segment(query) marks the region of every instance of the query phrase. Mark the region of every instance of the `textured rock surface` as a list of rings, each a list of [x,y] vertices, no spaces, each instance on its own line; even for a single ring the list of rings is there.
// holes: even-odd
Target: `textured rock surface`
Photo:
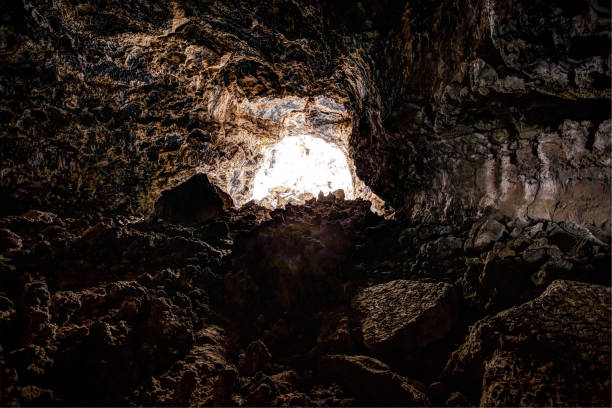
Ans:
[[[405,378],[394,373],[383,363],[370,357],[362,356],[331,355],[322,358],[319,362],[318,369],[322,379],[332,382],[338,382],[346,387],[359,399],[355,402],[360,405],[376,404],[385,405],[412,406],[427,406],[429,402],[424,394],[416,388]]]
[[[484,1],[448,0],[417,7],[407,7],[394,40],[400,61],[385,75],[392,80],[379,86],[381,98],[370,97],[371,104],[378,100],[385,113],[384,117],[372,115],[373,107],[360,114],[360,135],[356,136],[356,164],[365,181],[397,209],[403,206],[407,215],[419,220],[453,220],[491,205],[512,217],[569,221],[603,230],[603,236],[609,236],[610,190],[610,34],[609,29],[610,5],[595,1],[562,2],[558,1]]]
[[[178,186],[169,190],[163,191],[161,196],[155,204],[155,216],[160,217],[174,223],[189,224],[195,224],[202,223],[221,216],[223,212],[233,206],[232,199],[225,193],[210,183],[206,175],[202,174],[197,174]]]
[[[353,307],[360,318],[365,346],[372,352],[385,354],[401,352],[404,358],[412,357],[428,344],[437,341],[449,332],[455,322],[458,303],[457,295],[450,285],[443,283],[430,283],[414,281],[397,280],[363,289],[353,300]]]
[[[247,201],[261,148],[287,135],[306,134],[334,141],[354,157],[356,174],[397,209],[414,219],[436,221],[455,220],[493,205],[511,217],[572,221],[609,236],[610,190],[609,5],[598,2],[490,2],[482,0],[445,0],[426,5],[412,6],[397,2],[362,2],[361,7],[278,1],[269,7],[246,1],[193,3],[187,2],[137,2],[127,8],[113,1],[97,7],[88,4],[11,2],[3,6],[3,54],[2,167],[3,211],[14,213],[42,205],[62,211],[77,211],[83,203],[113,211],[133,213],[150,210],[161,192],[203,170],[240,205]],[[373,197],[360,183],[361,197]]]
[[[285,136],[306,134],[325,139],[348,152],[353,123],[352,111],[347,109],[348,95],[344,84],[360,66],[356,46],[327,26],[320,6],[280,1],[269,7],[253,1],[209,2],[137,2],[127,7],[115,1],[100,5],[25,1],[3,4],[2,80],[3,106],[0,120],[3,128],[2,166],[3,212],[15,213],[42,204],[58,211],[78,211],[83,203],[111,212],[136,213],[149,212],[162,191],[173,187],[202,171],[239,204],[247,203],[262,148]],[[381,202],[356,176],[352,167],[357,196]]]
[[[599,0],[440,0],[432,2],[377,0],[319,2],[314,0],[138,1],[21,0],[0,2],[0,405],[336,406],[394,404],[449,406],[546,404],[610,406],[610,131],[610,4]],[[346,154],[355,192],[305,193],[296,206],[282,186],[260,204],[279,202],[288,206],[275,210],[251,202],[253,180],[267,149],[287,136],[309,136],[332,144]]]
[[[504,381],[505,396],[532,395],[546,382],[546,393],[569,397],[554,403],[573,401],[571,367],[576,366],[589,387],[578,402],[604,403],[609,380],[600,359],[610,355],[609,346],[596,342],[610,330],[602,321],[609,290],[610,251],[591,235],[563,224],[539,223],[518,226],[517,221],[493,214],[460,227],[412,225],[403,221],[382,219],[369,212],[367,202],[342,200],[330,195],[320,200],[271,212],[255,205],[227,212],[204,224],[185,226],[121,217],[86,220],[63,218],[53,213],[36,211],[0,219],[4,238],[0,263],[0,336],[3,404],[82,404],[97,402],[112,405],[140,404],[165,405],[370,405],[381,402],[375,390],[386,389],[386,404],[464,405],[466,401],[497,404],[502,398],[497,391]],[[464,252],[463,246],[491,218],[514,232],[502,235],[489,249],[477,247]],[[584,326],[584,333],[594,332],[593,325],[600,325],[587,354],[566,329]],[[471,353],[474,335],[480,344],[499,349]],[[462,342],[468,325],[479,320],[465,342],[447,363],[450,355]],[[550,282],[561,277],[609,286],[563,281]],[[563,359],[545,350],[564,350]],[[513,372],[521,381],[506,382]],[[515,307],[545,292],[538,300]],[[486,316],[509,307],[494,318]]]
[[[574,405],[605,406],[609,401],[610,391],[610,310],[611,293],[609,287],[560,280],[554,282],[536,299],[482,320],[471,328],[464,344],[451,357],[443,375],[463,384],[468,388],[473,387],[465,380],[473,381],[478,377],[482,377],[482,393],[476,402],[483,406],[522,406],[545,405],[565,406]]]

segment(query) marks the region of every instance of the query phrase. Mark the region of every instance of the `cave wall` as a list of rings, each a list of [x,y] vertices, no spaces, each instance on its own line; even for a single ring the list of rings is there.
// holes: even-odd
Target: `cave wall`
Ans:
[[[328,106],[318,110],[316,101],[323,95],[340,104],[344,97],[332,75],[342,64],[338,43],[324,27],[317,7],[281,1],[263,5],[248,1],[214,2],[134,2],[127,6],[122,2],[24,2],[2,3],[3,58],[0,63],[3,99],[1,151],[2,175],[0,185],[3,195],[2,212],[11,214],[42,207],[64,213],[95,210],[119,213],[147,213],[163,190],[176,185],[198,172],[207,172],[215,184],[231,192],[236,202],[243,203],[258,154],[258,143],[276,141],[285,127],[280,120],[301,108],[286,103],[292,98],[311,107],[304,111],[322,128],[347,125],[347,120]]]
[[[45,208],[66,213],[100,211],[136,214],[149,213],[162,191],[202,171],[239,204],[246,202],[262,144],[271,143],[286,133],[307,131],[327,138],[331,133],[345,137],[365,194],[370,194],[368,186],[402,215],[422,222],[460,221],[493,206],[511,217],[572,221],[605,235],[610,233],[610,99],[609,4],[600,2],[447,0],[420,5],[387,1],[358,2],[274,1],[269,4],[237,0],[226,2],[103,2],[9,2],[2,5],[1,115],[2,213],[15,214],[31,208]],[[319,104],[320,98],[330,98],[332,105]]]
[[[609,6],[601,2],[445,0],[415,3],[387,0],[318,2],[314,0],[136,1],[0,1],[0,405],[56,405],[339,406],[380,404],[449,406],[610,405],[610,189]],[[342,145],[354,160],[356,175],[397,210],[393,220],[369,212],[370,203],[333,194],[275,211],[256,205],[230,208],[245,201],[261,147],[283,136],[306,132]],[[570,222],[589,227],[596,236]]]
[[[360,134],[354,137],[364,143],[356,147],[357,162],[367,183],[392,204],[413,219],[422,221],[459,220],[493,206],[512,217],[576,222],[604,235],[610,234],[610,9],[607,3],[592,1],[567,2],[557,1],[456,1],[452,0],[414,7],[407,6],[399,29],[392,38],[403,62],[389,72],[391,77],[400,79],[389,86],[396,88],[401,84],[401,91],[387,91],[379,104],[383,114],[375,117],[367,106],[360,114]]]

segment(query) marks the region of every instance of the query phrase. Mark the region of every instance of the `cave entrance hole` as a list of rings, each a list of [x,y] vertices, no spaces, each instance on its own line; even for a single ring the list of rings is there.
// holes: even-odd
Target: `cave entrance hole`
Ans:
[[[251,198],[273,207],[277,207],[291,202],[296,203],[302,203],[309,199],[317,196],[320,191],[326,194],[342,188],[347,199],[353,199],[355,194],[354,181],[346,153],[338,146],[323,139],[307,135],[285,137],[276,143],[263,148],[262,153],[263,157],[254,175],[252,194]]]

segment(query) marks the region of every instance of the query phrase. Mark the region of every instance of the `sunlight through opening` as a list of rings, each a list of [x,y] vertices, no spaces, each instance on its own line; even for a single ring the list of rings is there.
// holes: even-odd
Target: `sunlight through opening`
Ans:
[[[353,198],[354,188],[350,169],[345,155],[340,148],[321,139],[306,135],[285,137],[276,144],[264,148],[261,164],[255,173],[252,194],[252,199],[271,205],[275,207],[287,202],[302,202],[313,196],[317,196],[320,191],[325,194],[339,189],[343,189],[347,199]]]

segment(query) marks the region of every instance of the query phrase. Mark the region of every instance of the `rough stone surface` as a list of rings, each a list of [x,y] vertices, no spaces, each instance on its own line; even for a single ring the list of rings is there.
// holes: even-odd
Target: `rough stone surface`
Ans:
[[[0,2],[0,406],[34,405],[45,406],[346,406],[383,404],[376,390],[387,390],[396,405],[610,405],[609,343],[611,118],[610,113],[610,3],[599,0],[443,0],[414,2],[389,0],[226,0],[136,0],[132,1],[24,0]],[[287,186],[274,187],[269,199],[251,202],[255,175],[266,150],[288,135],[318,138],[346,153],[355,192],[311,193],[289,200]]]
[[[233,204],[231,198],[217,187],[211,184],[205,174],[198,174],[173,189],[163,191],[161,196],[155,204],[155,216],[160,217],[174,223],[196,224],[208,221],[212,219],[217,218],[226,210],[232,207]]]
[[[363,289],[353,300],[353,307],[360,318],[365,346],[372,352],[385,354],[399,351],[404,355],[398,357],[411,358],[425,346],[442,338],[452,327],[455,322],[456,307],[458,306],[458,296],[450,285],[442,283],[428,283],[415,281],[397,280]]]
[[[140,1],[127,7],[119,0],[98,4],[62,2],[11,2],[2,7],[3,32],[1,74],[3,105],[0,121],[3,129],[1,159],[3,174],[0,183],[4,197],[1,210],[12,214],[43,204],[57,212],[77,212],[83,207],[103,207],[103,211],[134,214],[150,211],[162,192],[203,171],[240,206],[250,199],[254,174],[263,149],[285,136],[306,135],[321,138],[348,152],[354,117],[345,83],[367,63],[352,40],[330,28],[327,18],[338,12],[327,6],[281,0],[268,7],[254,1],[208,2]],[[379,209],[383,204],[357,176],[351,163],[357,197],[370,198]],[[360,18],[367,16],[369,10],[362,10]]]
[[[548,371],[526,371],[525,378],[538,379],[541,372],[558,375],[557,366],[547,367],[539,338],[548,335],[547,316],[564,327],[586,327],[599,319],[599,308],[579,306],[592,300],[609,283],[610,249],[581,229],[549,222],[526,224],[498,216],[496,221],[517,232],[514,237],[505,233],[492,247],[462,252],[462,243],[480,229],[490,215],[463,225],[414,225],[401,220],[385,220],[369,212],[367,202],[344,200],[331,196],[274,212],[252,205],[238,211],[230,209],[218,219],[192,226],[132,218],[70,219],[39,210],[0,219],[7,249],[0,259],[0,308],[2,391],[3,404],[69,405],[96,402],[112,405],[146,404],[151,405],[372,405],[380,401],[370,382],[394,396],[393,404],[465,405],[466,398],[476,404],[482,393],[482,377],[498,385],[496,374],[526,368],[522,353],[535,353]],[[493,367],[485,377],[483,371],[462,369],[442,379],[439,374],[470,324],[485,325],[491,315],[535,298],[559,277],[592,283],[568,285],[567,294],[555,295],[563,307],[563,316],[537,310],[517,317],[515,327],[529,327],[531,339],[516,349],[510,336],[496,358],[474,355],[476,363]],[[594,342],[592,355],[568,347],[562,364],[599,367],[598,359],[610,354],[606,345]],[[583,395],[596,403],[605,403],[599,388],[606,390],[607,379],[589,369],[582,374],[590,386]],[[533,393],[541,385],[537,380],[532,387],[528,381],[508,393]],[[481,344],[499,344],[496,332],[481,331]],[[546,392],[566,393],[564,383],[552,382]],[[344,378],[358,378],[367,384],[359,388]],[[466,387],[453,381],[458,377],[469,381]],[[566,332],[555,333],[561,345]],[[573,292],[573,287],[595,290]],[[460,303],[458,287],[465,297]]]
[[[500,239],[506,231],[505,226],[499,222],[493,219],[489,219],[483,224],[475,238],[473,246],[477,249],[483,249],[487,247],[492,243]]]
[[[463,384],[469,391],[474,391],[474,385],[482,381],[482,390],[476,402],[483,406],[529,406],[538,405],[571,406],[575,405],[604,406],[610,401],[610,310],[611,293],[609,287],[569,281],[556,280],[538,298],[479,321],[470,330],[465,342],[451,357],[443,375],[450,381]]]
[[[511,217],[569,221],[603,231],[602,236],[610,236],[610,60],[609,5],[600,2],[445,0],[405,9],[400,27],[393,39],[394,51],[386,49],[389,70],[378,76],[371,74],[379,84],[376,93],[371,93],[360,114],[359,134],[354,134],[356,165],[364,181],[397,209],[401,208],[415,220],[456,220],[491,206]],[[376,115],[378,107],[385,115]]]
[[[322,358],[318,364],[319,375],[327,381],[340,383],[358,397],[357,404],[372,404],[406,406],[425,406],[430,404],[424,393],[416,388],[405,378],[392,372],[387,365],[373,358],[365,356],[330,355]]]

